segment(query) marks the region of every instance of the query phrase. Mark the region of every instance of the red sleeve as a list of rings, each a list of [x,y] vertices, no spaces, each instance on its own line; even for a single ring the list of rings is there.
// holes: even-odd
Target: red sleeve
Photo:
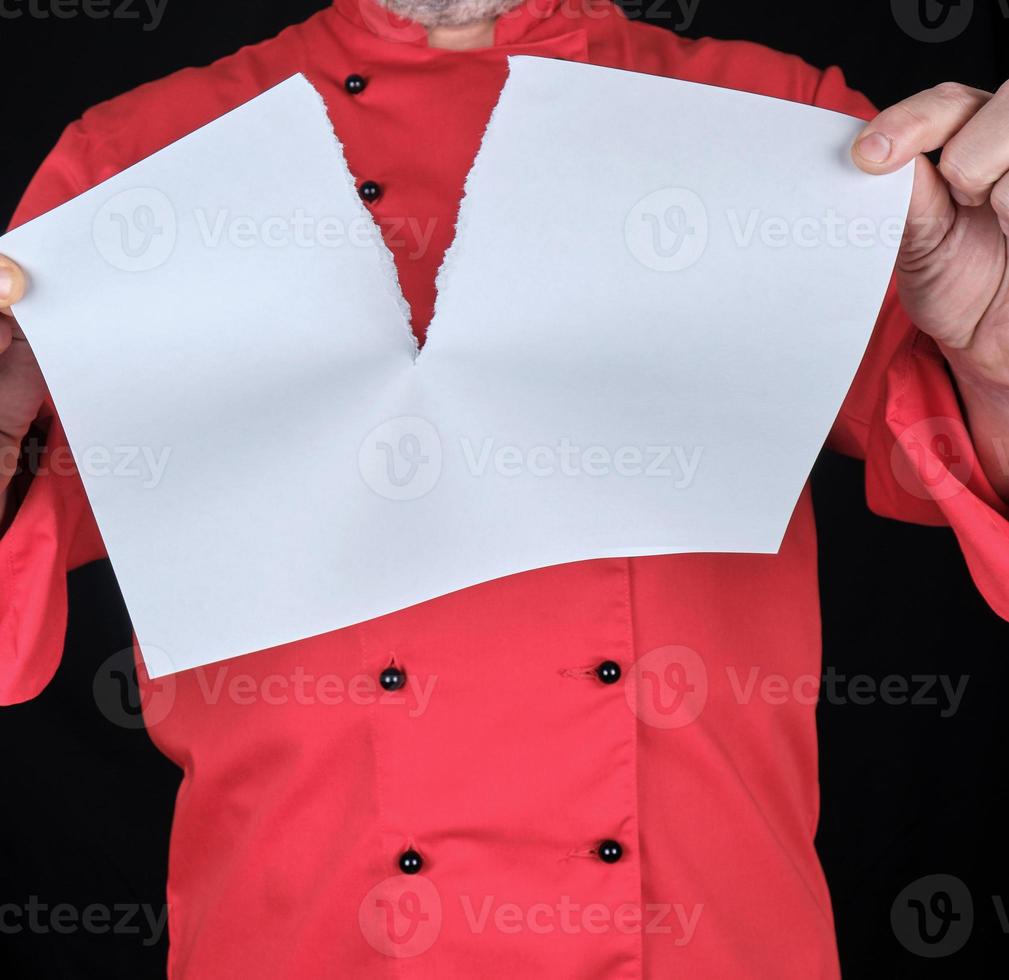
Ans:
[[[936,344],[914,326],[899,304],[892,282],[870,345],[830,436],[829,447],[866,460],[866,493],[870,509],[882,516],[928,525],[949,525],[955,532],[976,585],[991,607],[1002,617],[1009,620],[1009,508],[992,487],[977,458],[952,377]],[[814,104],[869,119],[876,111],[865,97],[847,87],[840,71],[833,68],[822,74]]]
[[[67,571],[106,555],[62,430],[50,403],[41,412],[47,432],[44,450],[32,464],[33,474],[12,524],[0,540],[0,704],[14,704],[35,696],[45,687],[57,669],[64,645],[67,615]],[[69,128],[31,181],[11,223],[12,228],[79,195],[92,182],[82,175],[86,142],[77,124]]]

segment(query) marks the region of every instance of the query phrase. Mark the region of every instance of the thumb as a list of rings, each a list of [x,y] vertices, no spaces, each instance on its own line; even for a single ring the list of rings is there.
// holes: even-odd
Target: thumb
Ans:
[[[21,268],[13,260],[0,254],[0,313],[9,314],[11,305],[20,301],[24,296],[27,286],[26,276]]]
[[[7,349],[13,338],[13,321],[10,306],[23,298],[27,287],[26,277],[22,269],[10,259],[5,256],[0,255],[0,353]]]

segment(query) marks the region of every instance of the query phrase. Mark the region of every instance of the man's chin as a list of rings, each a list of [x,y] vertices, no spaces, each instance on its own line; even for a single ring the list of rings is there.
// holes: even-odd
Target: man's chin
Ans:
[[[379,0],[379,2],[394,14],[419,24],[427,28],[453,26],[464,26],[495,18],[521,5],[524,0]]]

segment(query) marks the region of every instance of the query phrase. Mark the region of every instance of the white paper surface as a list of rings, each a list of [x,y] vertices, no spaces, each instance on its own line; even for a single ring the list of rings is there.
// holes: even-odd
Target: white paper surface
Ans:
[[[435,320],[417,358],[391,261],[356,193],[318,95],[299,75],[70,202],[0,239],[0,248],[28,269],[33,288],[15,311],[44,370],[124,594],[149,671],[154,677],[340,628],[500,576],[584,558],[690,552],[774,552],[864,350],[889,280],[910,195],[912,169],[881,179],[859,173],[847,156],[860,122],[830,112],[721,89],[546,59],[517,57],[469,179],[455,242],[442,268]]]

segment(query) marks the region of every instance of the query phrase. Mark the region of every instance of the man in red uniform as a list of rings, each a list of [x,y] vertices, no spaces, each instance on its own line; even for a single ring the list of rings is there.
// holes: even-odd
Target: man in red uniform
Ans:
[[[808,492],[802,496],[778,556],[704,555],[598,560],[532,571],[475,587],[344,630],[143,685],[146,722],[157,746],[183,768],[169,867],[170,975],[177,979],[324,977],[835,978],[838,972],[829,897],[813,846],[818,810],[814,709],[820,658],[815,531]],[[855,164],[872,173],[891,172],[922,153],[944,148],[938,169],[919,157],[908,236],[870,349],[831,434],[831,446],[867,460],[867,498],[878,514],[955,528],[976,583],[995,610],[1009,619],[1009,473],[1002,464],[1009,427],[1009,88],[994,95],[949,83],[878,114],[840,76],[752,44],[691,40],[629,20],[604,0],[340,0],[308,21],[206,68],[183,71],[90,110],[67,130],[26,191],[15,224],[52,208],[301,70],[323,95],[358,184],[392,251],[420,340],[432,314],[435,273],[451,237],[463,183],[514,53],[561,58],[743,89],[871,118],[852,151]],[[0,318],[0,431],[4,440],[5,531],[0,541],[0,700],[17,703],[41,691],[58,666],[66,623],[66,572],[105,554],[77,477],[47,462],[66,447],[29,349],[11,316]],[[46,452],[30,477],[11,478],[14,454],[33,424],[46,429]],[[18,267],[0,262],[0,306],[15,302],[27,287]],[[767,678],[785,695],[762,696]]]

